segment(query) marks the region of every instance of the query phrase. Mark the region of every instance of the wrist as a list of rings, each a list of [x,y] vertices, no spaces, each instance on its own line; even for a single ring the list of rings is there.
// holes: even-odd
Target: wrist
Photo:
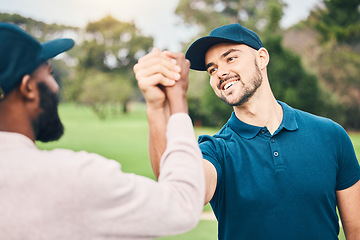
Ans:
[[[167,107],[165,102],[159,103],[152,103],[146,102],[146,106],[147,112],[160,112],[165,111],[165,110]]]
[[[169,107],[170,113],[171,115],[177,113],[184,113],[188,114],[188,106],[187,102],[186,97],[178,101],[169,101]]]
[[[148,119],[150,121],[153,119],[163,118],[166,119],[168,118],[170,114],[169,112],[169,108],[168,104],[164,104],[166,103],[159,105],[153,105],[147,104],[146,110]]]

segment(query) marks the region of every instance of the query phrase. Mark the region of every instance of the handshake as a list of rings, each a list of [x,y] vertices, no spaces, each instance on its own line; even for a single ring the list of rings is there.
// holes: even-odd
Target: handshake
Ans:
[[[137,64],[133,68],[139,86],[145,98],[148,110],[166,109],[170,110],[170,114],[181,112],[188,113],[188,108],[186,98],[186,94],[188,87],[188,79],[190,64],[189,60],[186,59],[184,53],[175,53],[167,51],[162,51],[155,47],[151,52],[139,59]]]

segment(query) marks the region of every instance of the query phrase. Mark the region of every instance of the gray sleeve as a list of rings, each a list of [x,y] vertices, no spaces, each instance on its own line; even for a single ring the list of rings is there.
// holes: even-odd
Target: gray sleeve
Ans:
[[[205,181],[202,162],[202,155],[197,143],[190,117],[183,113],[177,113],[170,117],[167,130],[167,148],[161,159],[160,173],[158,182],[141,176],[121,172],[118,163],[104,159],[100,161],[93,161],[85,166],[82,175],[87,183],[84,199],[82,210],[92,231],[96,231],[95,235],[111,236],[115,239],[119,238],[132,239],[149,239],[167,235],[179,234],[189,230],[197,225],[203,208],[205,193]]]

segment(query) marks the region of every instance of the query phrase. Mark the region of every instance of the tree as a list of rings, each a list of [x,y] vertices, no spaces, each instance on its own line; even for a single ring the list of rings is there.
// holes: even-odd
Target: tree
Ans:
[[[276,98],[281,101],[285,102],[292,107],[323,116],[329,116],[328,112],[333,112],[336,106],[329,96],[320,86],[316,75],[308,73],[303,66],[299,56],[282,46],[282,36],[277,36],[266,38],[265,45],[269,51],[270,55],[270,61],[268,67],[268,75],[271,87]],[[332,117],[336,117],[333,114]]]
[[[360,39],[360,2],[357,0],[323,0],[324,7],[319,7],[314,10],[311,15],[309,19],[315,28],[322,36],[321,41],[326,42],[333,40],[342,43],[346,42],[349,43],[358,43]]]
[[[360,117],[360,109],[359,105],[360,99],[360,81],[359,77],[360,73],[360,4],[358,0],[324,0],[323,5],[314,9],[311,13],[306,21],[299,24],[294,28],[289,30],[296,33],[293,38],[299,38],[300,34],[303,34],[311,29],[316,35],[307,34],[307,38],[313,38],[311,46],[298,46],[310,41],[298,41],[293,50],[310,48],[299,52],[308,63],[308,65],[316,74],[323,89],[332,95],[328,99],[331,99],[333,106],[324,115],[332,118],[342,124],[345,128],[354,129],[360,129],[360,123],[358,120]],[[336,101],[337,107],[333,102]]]
[[[120,74],[99,72],[100,71],[92,70],[86,76],[83,80],[84,80],[82,88],[83,91],[78,95],[80,102],[81,102],[91,107],[95,113],[100,119],[104,119],[110,114],[116,114],[120,111],[121,107],[127,107],[123,103],[128,101],[131,96],[132,92],[132,85],[128,78]],[[122,109],[124,113],[128,110]]]
[[[342,106],[344,119],[341,123],[344,127],[352,129],[360,129],[360,105],[359,107],[360,99],[360,81],[359,77],[360,73],[360,54],[354,50],[350,45],[341,45],[335,42],[330,42],[322,46],[322,50],[318,56],[318,60],[314,65],[321,80],[330,92],[331,91],[336,97],[338,102]]]
[[[242,23],[249,28],[257,32],[262,32],[264,29],[270,22],[269,5],[279,5],[283,6],[285,4],[280,0],[180,0],[176,10],[176,14],[183,18],[184,21],[189,24],[198,26],[202,29],[202,33],[211,31],[214,28],[222,25],[239,22]]]
[[[17,14],[0,13],[0,22],[9,22],[15,24],[19,26],[29,33],[37,38],[41,42],[54,39],[52,38],[61,37],[64,32],[72,30],[77,32],[78,28],[76,27],[69,26],[54,24],[47,24],[43,22],[35,20],[31,18],[27,18]]]
[[[320,86],[317,77],[313,74],[309,74],[303,66],[300,56],[291,51],[283,46],[282,41],[282,33],[280,29],[280,22],[282,15],[282,11],[279,7],[279,5],[271,5],[269,11],[271,20],[267,26],[263,34],[264,39],[263,43],[270,55],[270,61],[268,67],[268,75],[271,86],[276,99],[285,102],[291,106],[299,109],[319,115],[325,115],[329,109],[333,110],[335,107],[333,103],[328,101],[329,98],[327,94]]]
[[[88,23],[86,27],[85,40],[82,44],[79,54],[79,63],[77,67],[78,76],[76,81],[68,81],[67,86],[70,91],[67,95],[68,99],[78,101],[85,104],[90,105],[101,118],[106,117],[106,106],[113,106],[122,105],[123,112],[127,113],[127,105],[131,98],[141,95],[136,85],[135,77],[132,68],[139,58],[149,52],[153,44],[153,38],[144,36],[141,33],[136,27],[134,23],[120,22],[109,15],[98,21]]]
[[[131,71],[132,73],[132,67],[137,61],[139,57],[147,53],[153,45],[153,37],[144,37],[136,27],[134,23],[120,22],[111,16],[107,16],[98,21],[89,23],[86,27],[87,40],[85,43],[85,48],[89,48],[91,51],[95,51],[96,57],[101,57],[96,61],[98,66],[89,66],[94,67],[104,71],[118,70],[122,72]],[[88,61],[95,61],[88,59],[94,56],[90,56],[86,53],[82,58]]]

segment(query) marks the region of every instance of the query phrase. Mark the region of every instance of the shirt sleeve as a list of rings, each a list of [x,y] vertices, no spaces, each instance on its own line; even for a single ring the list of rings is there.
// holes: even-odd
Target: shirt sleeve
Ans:
[[[360,180],[360,167],[350,138],[344,129],[340,125],[338,128],[338,138],[340,142],[341,149],[340,153],[339,166],[339,173],[337,177],[337,183],[336,190],[342,190],[350,187]]]
[[[91,160],[87,159],[82,168],[81,177],[86,186],[82,185],[82,189],[86,189],[81,196],[83,203],[80,210],[91,227],[91,231],[96,231],[98,235],[107,236],[111,239],[150,239],[162,236],[182,233],[196,226],[202,213],[205,194],[205,181],[203,169],[201,152],[198,146],[190,117],[183,113],[177,113],[170,117],[167,128],[167,148],[161,159],[160,173],[158,182],[141,176],[120,171],[120,166],[117,162],[105,159],[97,155],[92,155]],[[89,154],[84,153],[84,157],[89,158]]]
[[[202,152],[203,158],[213,164],[217,172],[217,186],[219,186],[222,178],[222,165],[221,161],[223,158],[221,155],[222,151],[223,152],[217,141],[214,137],[207,135],[201,135],[198,140],[199,146]]]

